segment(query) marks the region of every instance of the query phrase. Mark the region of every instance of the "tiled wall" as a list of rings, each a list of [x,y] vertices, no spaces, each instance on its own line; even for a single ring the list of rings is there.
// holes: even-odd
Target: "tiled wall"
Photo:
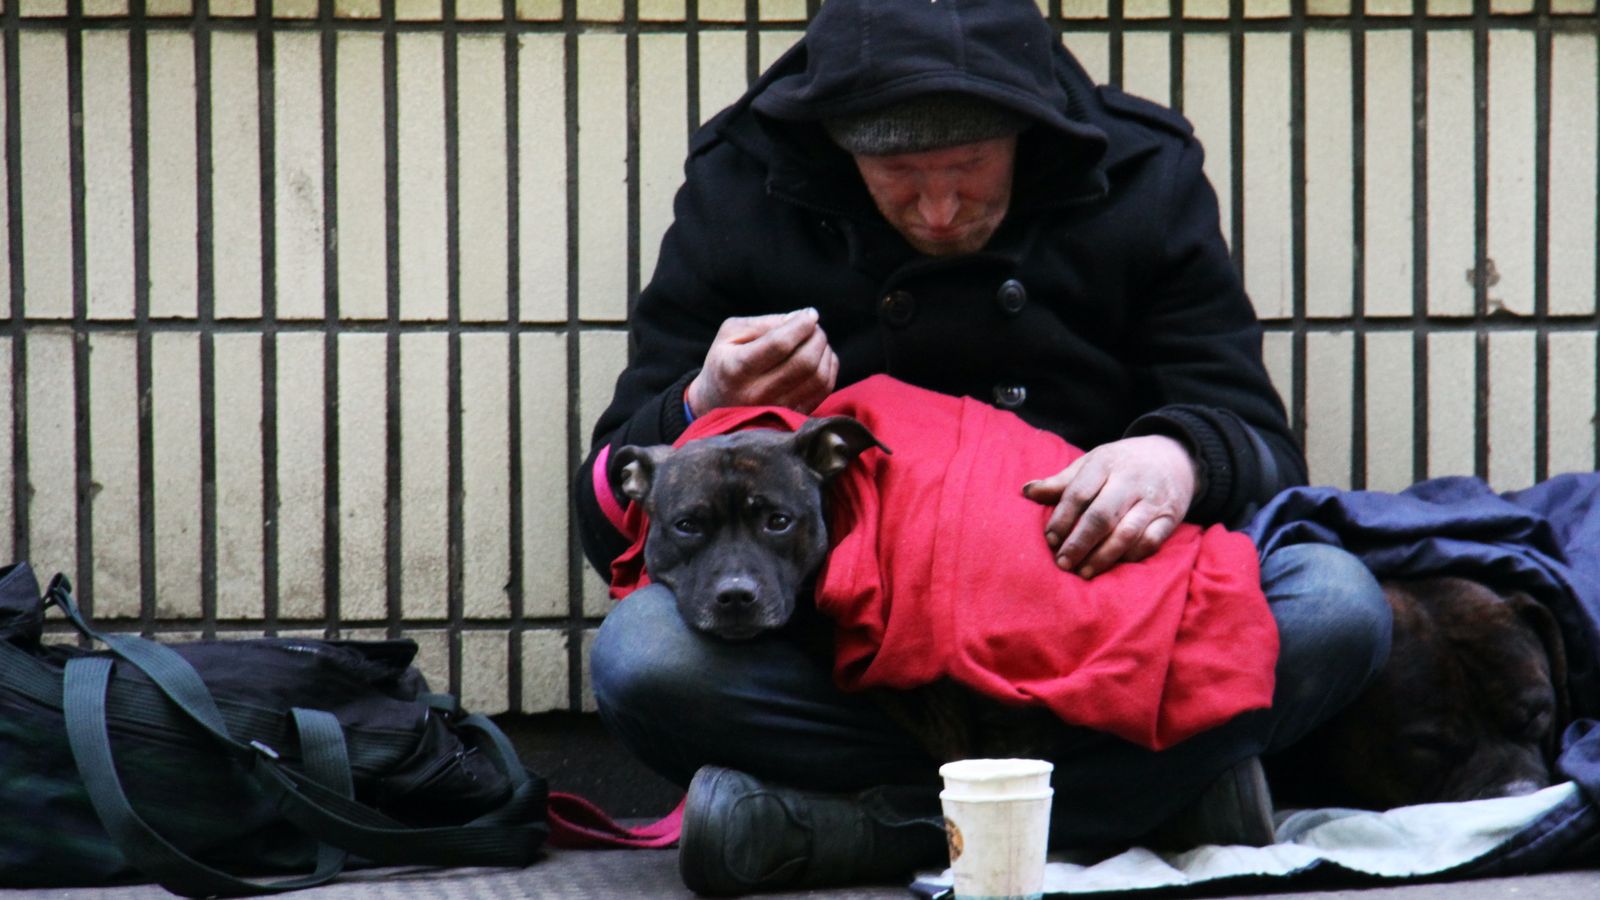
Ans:
[[[0,555],[68,573],[102,622],[169,635],[297,633],[416,637],[425,671],[483,711],[588,708],[583,651],[607,604],[568,533],[567,474],[626,354],[625,310],[651,269],[691,126],[716,111],[796,38],[816,0],[199,0],[4,0],[4,196],[0,200],[0,406],[13,416],[0,450]],[[1185,110],[1203,137],[1231,243],[1268,330],[1269,364],[1307,441],[1314,481],[1391,490],[1432,474],[1478,473],[1503,489],[1596,464],[1598,27],[1594,0],[1130,0],[1041,4],[1095,75]]]

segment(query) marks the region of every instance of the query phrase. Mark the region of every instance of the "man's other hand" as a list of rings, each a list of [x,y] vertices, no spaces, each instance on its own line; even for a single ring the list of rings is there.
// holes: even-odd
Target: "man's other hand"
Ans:
[[[1184,445],[1169,436],[1149,435],[1119,440],[1093,449],[1055,476],[1023,485],[1024,496],[1038,503],[1056,506],[1045,527],[1045,538],[1060,568],[1089,579],[1123,561],[1133,562],[1147,558],[1158,549],[1182,521],[1195,495],[1196,465]]]
[[[687,389],[686,398],[694,415],[698,416],[718,407],[761,405],[786,407],[809,414],[834,388],[839,362],[820,326],[815,309],[807,308],[784,314],[728,318],[723,322],[706,355],[702,369]]]

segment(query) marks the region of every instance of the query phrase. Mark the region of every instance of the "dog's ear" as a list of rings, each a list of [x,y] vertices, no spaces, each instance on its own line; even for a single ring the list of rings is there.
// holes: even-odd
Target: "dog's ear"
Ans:
[[[1556,720],[1552,728],[1552,736],[1556,742],[1568,723],[1570,715],[1570,699],[1567,687],[1567,666],[1564,642],[1561,631],[1550,609],[1527,594],[1520,591],[1504,594],[1506,601],[1520,617],[1535,631],[1545,649],[1556,702]]]
[[[891,452],[862,423],[848,416],[809,419],[794,435],[795,451],[808,466],[826,481],[845,469],[859,454],[872,447],[877,447],[887,453]]]
[[[673,452],[673,448],[666,445],[645,446],[629,445],[621,448],[611,455],[607,467],[608,481],[614,491],[622,497],[635,501],[643,501],[648,495],[653,482],[656,469],[663,460]]]

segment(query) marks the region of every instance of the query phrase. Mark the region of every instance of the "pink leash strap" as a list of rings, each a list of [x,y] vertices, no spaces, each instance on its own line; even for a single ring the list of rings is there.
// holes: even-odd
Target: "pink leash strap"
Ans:
[[[551,792],[547,808],[550,831],[547,843],[552,847],[568,849],[664,848],[674,845],[679,839],[684,806],[681,800],[676,808],[660,820],[632,828],[619,824],[591,802],[577,795],[559,792]]]

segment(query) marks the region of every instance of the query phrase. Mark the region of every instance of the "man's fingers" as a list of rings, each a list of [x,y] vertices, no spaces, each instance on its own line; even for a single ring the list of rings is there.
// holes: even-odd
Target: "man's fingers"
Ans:
[[[760,374],[776,369],[791,357],[818,332],[816,310],[806,309],[789,314],[778,324],[763,334],[743,344],[741,348],[741,369],[752,374]]]
[[[1101,519],[1112,513],[1106,509],[1103,497],[1109,474],[1108,469],[1091,455],[1083,457],[1065,470],[1059,478],[1065,482],[1059,492],[1055,507],[1045,527],[1045,539],[1050,548],[1059,552],[1068,550],[1072,535],[1084,527],[1084,519],[1096,506]],[[1104,535],[1097,533],[1088,541],[1089,534],[1079,533],[1076,542],[1070,544],[1073,565]],[[1097,521],[1094,531],[1110,527]]]
[[[1147,503],[1139,503],[1127,511],[1106,537],[1084,560],[1077,569],[1077,574],[1088,580],[1122,562],[1136,562],[1151,556],[1172,533],[1177,525],[1170,516],[1161,514],[1157,508]]]

